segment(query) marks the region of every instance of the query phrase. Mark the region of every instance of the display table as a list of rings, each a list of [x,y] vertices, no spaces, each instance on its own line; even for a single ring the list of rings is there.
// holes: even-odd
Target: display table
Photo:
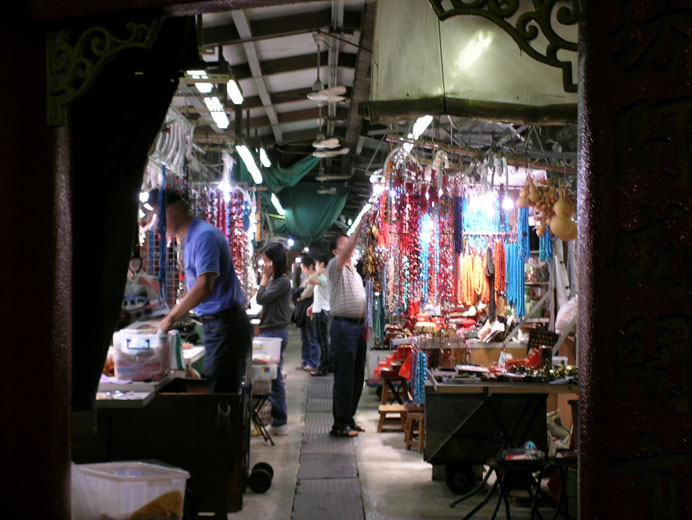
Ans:
[[[518,382],[474,382],[451,384],[440,384],[432,377],[426,384],[425,417],[426,430],[425,445],[425,461],[435,465],[444,465],[453,468],[452,472],[467,475],[466,480],[472,479],[472,466],[485,464],[488,459],[495,457],[501,448],[522,447],[526,441],[532,441],[538,449],[547,453],[547,434],[546,399],[548,395],[559,393],[577,393],[577,385]],[[448,470],[448,480],[454,477]]]
[[[140,383],[154,386],[143,400],[118,400],[116,407],[109,401],[101,401],[93,412],[81,422],[73,420],[72,453],[74,463],[82,463],[156,459],[188,471],[191,475],[188,485],[195,499],[198,510],[224,514],[241,510],[248,472],[251,405],[249,391],[244,389],[239,393],[207,393],[206,381],[197,379],[167,379],[157,383]]]

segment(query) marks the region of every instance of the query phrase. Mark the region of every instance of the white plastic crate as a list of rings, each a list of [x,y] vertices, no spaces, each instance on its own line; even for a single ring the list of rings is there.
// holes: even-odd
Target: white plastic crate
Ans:
[[[118,379],[136,381],[145,381],[149,380],[156,381],[163,379],[170,372],[170,349],[169,336],[165,334],[152,334],[130,329],[124,329],[113,334],[114,356],[114,369],[115,375]]]
[[[99,515],[117,520],[125,520],[141,508],[169,492],[176,492],[180,494],[179,501],[174,501],[177,505],[167,513],[169,518],[182,518],[184,496],[186,480],[190,477],[189,473],[183,470],[134,461],[135,462],[121,462],[77,465],[72,467],[79,469],[85,498],[89,503],[91,511],[98,511]]]
[[[252,380],[271,380],[276,379],[277,375],[278,364],[253,364],[252,369]]]
[[[258,363],[277,364],[280,362],[282,338],[258,337],[254,337],[253,342],[252,355],[253,363]]]

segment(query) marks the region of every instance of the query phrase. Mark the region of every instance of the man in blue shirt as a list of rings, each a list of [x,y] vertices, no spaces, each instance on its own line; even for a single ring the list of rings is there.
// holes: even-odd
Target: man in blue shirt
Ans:
[[[236,275],[228,242],[222,232],[217,228],[192,215],[181,196],[176,191],[166,190],[166,225],[167,235],[174,236],[184,242],[184,262],[187,291],[181,300],[161,322],[159,327],[164,333],[194,308],[203,323],[205,351],[204,370],[210,392],[239,392],[246,367],[246,360],[251,350],[253,332],[245,311],[247,299]],[[158,204],[158,190],[153,190],[150,199]]]

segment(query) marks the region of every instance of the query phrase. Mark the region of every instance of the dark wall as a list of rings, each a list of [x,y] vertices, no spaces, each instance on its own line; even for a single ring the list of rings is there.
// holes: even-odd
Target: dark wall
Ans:
[[[619,0],[604,2],[591,0],[583,2],[580,42],[582,64],[580,90],[579,240],[580,458],[580,517],[586,519],[692,519],[692,243],[692,12],[689,1],[653,2]]]

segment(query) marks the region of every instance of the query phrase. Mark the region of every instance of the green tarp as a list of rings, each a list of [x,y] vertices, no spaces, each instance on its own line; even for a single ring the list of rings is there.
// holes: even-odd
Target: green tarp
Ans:
[[[271,167],[262,169],[263,183],[269,190],[260,192],[263,215],[267,213],[276,214],[276,210],[271,202],[271,194],[276,193],[286,214],[284,220],[272,218],[272,227],[274,234],[282,236],[290,236],[299,244],[308,244],[321,238],[340,214],[346,202],[349,190],[343,183],[300,182],[314,167],[320,160],[311,155],[298,161],[288,168]],[[238,180],[252,186],[255,185],[242,160],[238,160],[239,168]],[[337,194],[331,195],[317,193],[320,188],[335,188]]]
[[[341,213],[346,202],[349,190],[343,183],[333,183],[303,182],[291,188],[284,189],[278,196],[285,211],[286,223],[290,236],[306,244],[310,243],[321,238]],[[333,195],[321,194],[317,192],[322,188],[334,188],[337,192]]]
[[[268,168],[261,168],[263,179],[263,183],[271,193],[278,193],[285,188],[294,186],[317,165],[319,159],[310,154],[287,168],[277,167],[273,165]],[[239,181],[254,185],[251,175],[247,170],[243,161],[238,158],[238,162],[240,169]],[[255,162],[259,164],[258,157]]]

